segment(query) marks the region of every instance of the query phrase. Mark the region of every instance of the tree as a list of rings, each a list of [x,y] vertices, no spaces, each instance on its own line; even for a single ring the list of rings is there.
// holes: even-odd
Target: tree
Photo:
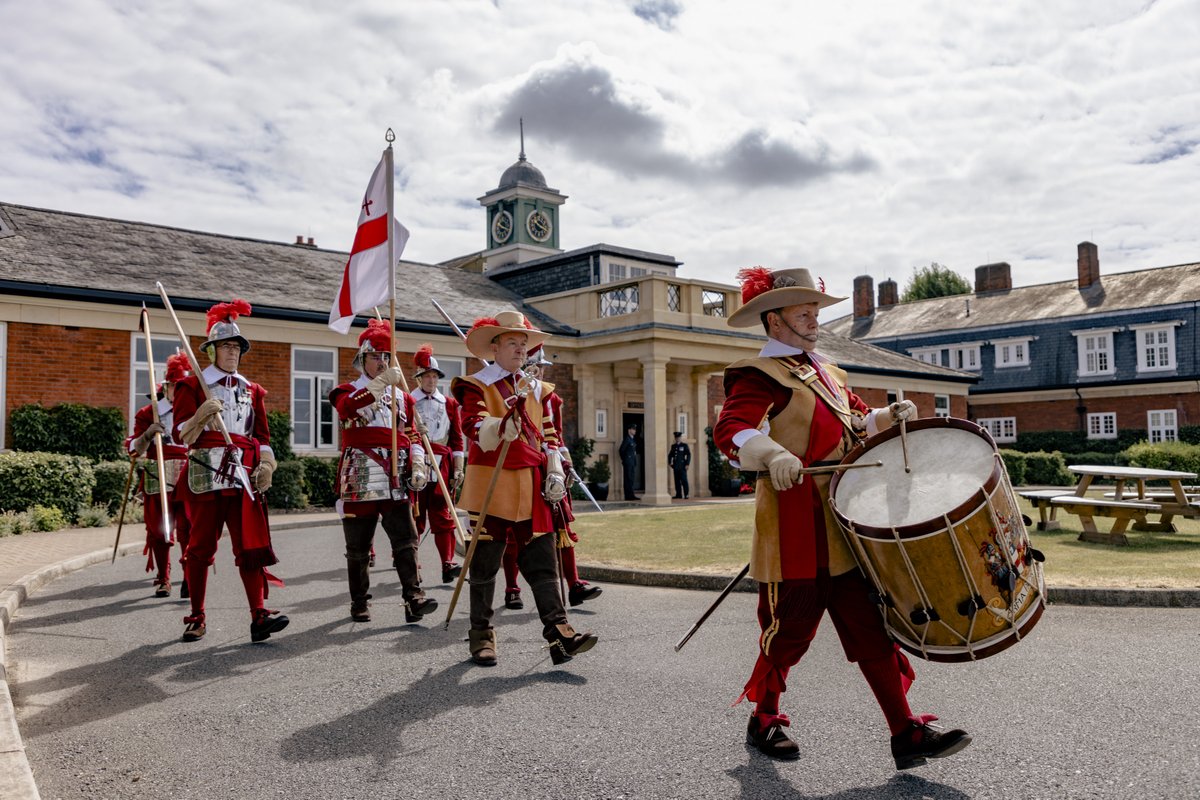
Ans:
[[[949,268],[934,262],[927,267],[914,268],[913,276],[907,284],[901,297],[901,302],[908,302],[925,299],[971,293],[972,285],[968,280]]]

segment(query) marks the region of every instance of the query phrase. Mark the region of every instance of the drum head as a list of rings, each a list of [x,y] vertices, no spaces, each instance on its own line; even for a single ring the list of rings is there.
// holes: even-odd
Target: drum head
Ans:
[[[934,519],[964,504],[986,484],[996,468],[994,447],[990,440],[972,430],[955,427],[914,428],[910,426],[907,436],[908,461],[912,472],[905,472],[901,438],[897,435],[866,448],[855,460],[863,462],[883,461],[883,467],[848,470],[839,475],[833,497],[834,505],[840,515],[857,524],[878,528],[901,528]]]

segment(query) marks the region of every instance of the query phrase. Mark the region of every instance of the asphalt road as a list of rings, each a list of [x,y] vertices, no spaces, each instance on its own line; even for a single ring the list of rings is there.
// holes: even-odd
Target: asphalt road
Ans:
[[[154,599],[140,557],[84,569],[47,586],[23,605],[9,638],[9,675],[29,759],[43,798],[289,798],[804,798],[1194,798],[1200,796],[1200,610],[1051,607],[1028,640],[992,658],[964,666],[915,662],[919,677],[910,695],[915,711],[937,713],[947,725],[968,728],[975,740],[962,754],[899,774],[893,769],[883,719],[859,674],[844,658],[828,621],[792,678],[784,703],[804,753],[798,762],[777,764],[744,747],[747,706],[732,707],[755,657],[754,597],[735,593],[679,655],[671,647],[715,596],[704,592],[613,586],[572,613],[576,625],[601,635],[596,649],[559,668],[550,665],[533,611],[499,611],[500,665],[487,670],[467,662],[465,605],[446,632],[441,629],[451,587],[430,588],[443,605],[433,620],[405,626],[396,577],[382,558],[374,572],[374,621],[360,625],[349,621],[340,527],[277,533],[284,587],[267,602],[291,616],[292,626],[263,644],[250,644],[244,596],[225,541],[210,585],[208,637],[197,643],[180,642],[186,601]],[[427,541],[422,560],[436,565],[436,555]]]

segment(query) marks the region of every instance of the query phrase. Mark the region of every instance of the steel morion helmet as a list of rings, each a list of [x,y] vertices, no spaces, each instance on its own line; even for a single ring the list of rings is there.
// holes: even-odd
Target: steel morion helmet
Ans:
[[[391,331],[388,323],[377,319],[368,320],[367,328],[359,337],[359,346],[351,365],[360,372],[364,372],[364,356],[368,353],[381,353],[390,356],[391,344]]]
[[[200,345],[200,349],[208,353],[210,359],[215,360],[215,345],[221,341],[236,340],[239,344],[241,354],[245,354],[250,348],[250,343],[241,333],[235,321],[240,316],[250,316],[252,308],[248,301],[236,298],[228,303],[219,303],[211,307],[207,313],[208,328],[206,341]]]

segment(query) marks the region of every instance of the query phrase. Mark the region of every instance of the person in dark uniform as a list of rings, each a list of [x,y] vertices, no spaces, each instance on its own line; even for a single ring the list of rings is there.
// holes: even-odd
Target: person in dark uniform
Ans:
[[[630,501],[638,499],[634,492],[635,488],[638,458],[636,437],[637,429],[635,425],[630,425],[627,430],[627,435],[622,442],[619,448],[619,454],[623,469],[624,499]]]
[[[689,446],[681,440],[682,433],[677,430],[674,434],[674,442],[669,450],[668,463],[673,469],[675,484],[675,499],[686,499],[689,495],[688,469],[690,465],[691,457]]]

